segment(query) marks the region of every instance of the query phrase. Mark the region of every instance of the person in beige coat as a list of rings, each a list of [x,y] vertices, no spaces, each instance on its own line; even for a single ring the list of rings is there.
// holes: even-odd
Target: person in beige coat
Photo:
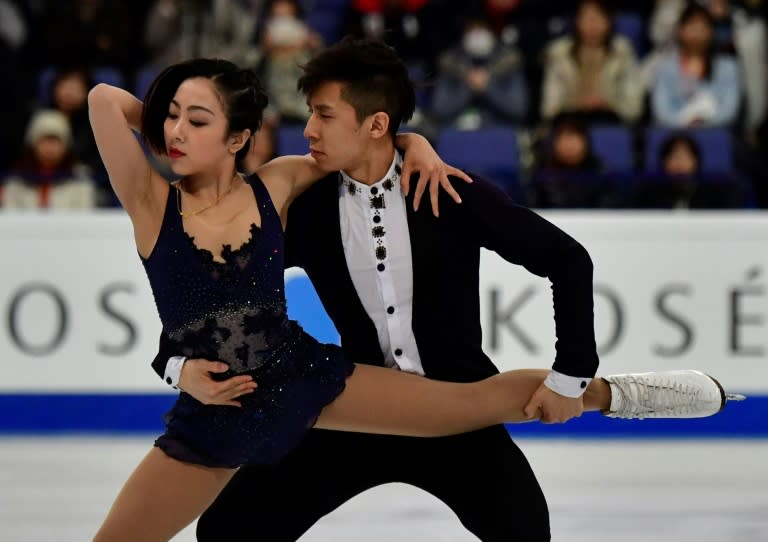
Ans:
[[[542,93],[541,115],[547,121],[562,112],[579,112],[594,120],[634,122],[641,116],[643,105],[643,91],[638,72],[636,55],[629,40],[613,33],[612,12],[606,4],[599,0],[583,0],[580,5],[577,14],[573,33],[553,41],[547,49],[545,56],[545,69]]]

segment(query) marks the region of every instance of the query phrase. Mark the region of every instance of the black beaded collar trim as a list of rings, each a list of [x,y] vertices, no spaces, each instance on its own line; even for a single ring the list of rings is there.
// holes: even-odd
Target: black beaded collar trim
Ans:
[[[339,173],[339,184],[345,188],[345,192],[351,195],[358,194],[362,194],[365,192],[375,195],[378,191],[377,187],[365,187],[365,188],[340,172]],[[390,176],[381,183],[381,186],[384,191],[389,192],[395,188],[397,182],[399,182],[402,171],[400,163],[396,163],[393,171]]]
[[[386,232],[384,227],[380,225],[381,219],[381,210],[386,208],[386,203],[384,197],[384,193],[379,191],[377,186],[367,187],[364,191],[363,187],[351,180],[350,178],[339,172],[339,184],[345,188],[344,192],[350,195],[362,194],[366,191],[369,196],[369,201],[370,207],[374,210],[373,219],[372,235],[375,240],[376,246],[374,250],[376,259],[380,261],[385,260],[387,255],[387,251],[384,241]],[[382,189],[386,192],[391,192],[399,181],[402,173],[401,160],[399,154],[395,159],[394,167],[392,173],[381,184]]]

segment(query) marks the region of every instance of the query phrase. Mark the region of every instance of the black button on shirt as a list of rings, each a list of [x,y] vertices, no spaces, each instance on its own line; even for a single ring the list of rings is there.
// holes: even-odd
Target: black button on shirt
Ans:
[[[393,306],[389,306],[387,309],[387,313],[391,315],[392,314],[395,312],[395,308]]]
[[[381,272],[383,272],[385,269],[385,264],[381,263],[380,262],[377,266],[377,270]]]
[[[398,348],[394,350],[394,354],[397,356],[401,356],[403,353],[402,349]]]

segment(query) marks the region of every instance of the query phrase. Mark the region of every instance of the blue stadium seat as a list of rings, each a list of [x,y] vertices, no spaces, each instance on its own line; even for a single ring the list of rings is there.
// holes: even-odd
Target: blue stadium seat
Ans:
[[[659,157],[659,152],[663,142],[671,133],[684,132],[691,136],[698,143],[701,159],[701,169],[704,174],[732,172],[734,168],[733,163],[732,134],[725,128],[700,128],[684,130],[662,127],[649,127],[646,133],[645,156],[645,171],[651,173],[656,172],[660,170]]]
[[[135,96],[143,100],[152,82],[159,73],[159,68],[148,65],[139,69],[135,74],[133,90]]]
[[[416,106],[422,110],[426,111],[430,109],[430,105],[432,89],[430,84],[427,83],[429,76],[423,63],[416,62],[407,63],[407,67],[410,79],[413,81],[415,88],[416,102]]]
[[[647,51],[647,46],[646,35],[647,31],[645,22],[642,16],[634,13],[619,13],[614,18],[614,24],[615,32],[626,37],[631,43],[638,58],[643,57]]]
[[[52,88],[52,84],[57,74],[57,68],[50,66],[42,69],[38,74],[37,83],[37,97],[38,103],[44,106],[50,105],[52,98],[51,94]],[[100,66],[92,69],[90,73],[93,84],[104,83],[124,88],[124,79],[122,74],[117,68],[110,66]]]
[[[91,72],[91,76],[94,84],[101,83],[105,83],[114,86],[125,88],[125,83],[123,74],[118,68],[110,66],[100,66],[94,68]]]
[[[519,157],[516,130],[511,127],[493,127],[476,130],[470,130],[464,131],[451,128],[442,129],[437,139],[436,149],[443,159],[449,164],[478,174],[494,182],[507,191],[514,195],[519,188],[518,180],[519,172]]]
[[[277,130],[277,153],[279,156],[288,155],[306,155],[309,151],[309,144],[303,133],[304,129],[304,125],[280,125]]]
[[[630,173],[634,169],[633,146],[633,138],[630,129],[623,125],[597,125],[590,127],[589,132],[593,151],[610,172]]]
[[[350,4],[350,0],[310,0],[310,9],[306,11],[325,9],[323,10],[335,10],[341,12]]]
[[[50,105],[51,101],[51,87],[56,74],[56,69],[53,67],[47,67],[40,70],[37,77],[37,103],[44,106]]]
[[[342,12],[334,8],[319,9],[315,8],[308,13],[306,21],[308,26],[320,35],[326,44],[330,44],[334,43],[340,39],[341,22]]]

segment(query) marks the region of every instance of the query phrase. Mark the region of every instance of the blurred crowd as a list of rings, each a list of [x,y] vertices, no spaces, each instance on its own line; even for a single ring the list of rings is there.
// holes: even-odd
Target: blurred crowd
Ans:
[[[271,101],[263,125],[243,168],[252,169],[278,154],[307,152],[300,131],[309,113],[304,99],[295,88],[301,65],[319,48],[349,34],[381,38],[397,49],[417,86],[418,111],[404,129],[418,131],[430,139],[447,162],[476,172],[497,183],[522,203],[540,208],[768,208],[768,186],[764,177],[768,152],[767,87],[768,83],[768,0],[257,0],[0,0],[0,67],[9,77],[0,84],[0,208],[89,208],[116,206],[90,130],[86,102],[88,89],[98,81],[119,85],[141,98],[155,75],[166,65],[197,56],[221,57],[258,71]]]

